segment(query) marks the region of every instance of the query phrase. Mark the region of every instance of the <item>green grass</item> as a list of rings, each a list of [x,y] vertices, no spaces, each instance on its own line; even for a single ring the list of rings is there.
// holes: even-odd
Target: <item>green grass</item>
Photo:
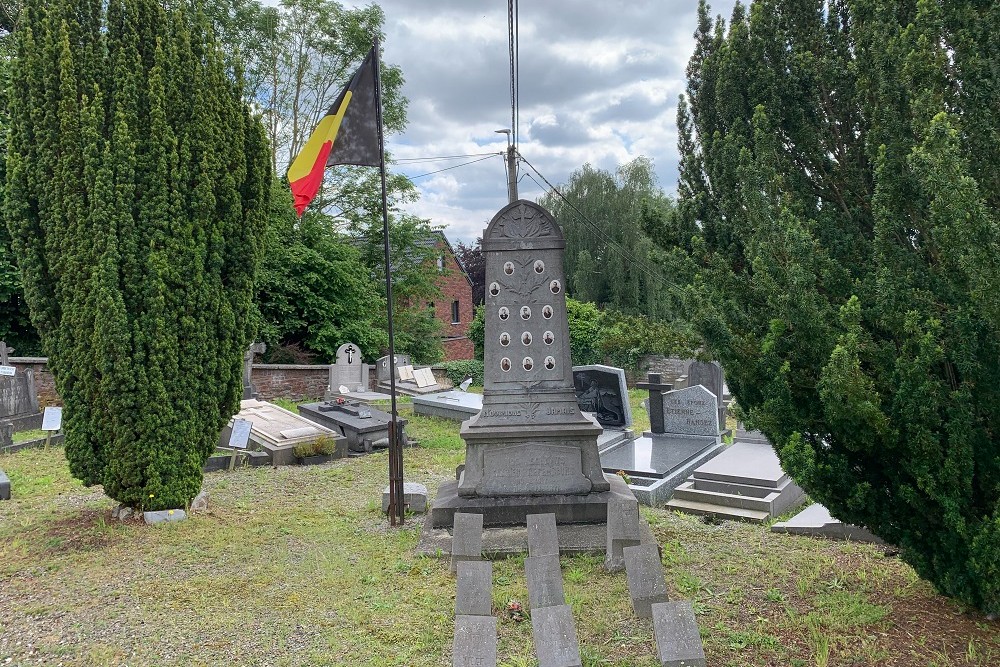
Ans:
[[[0,467],[11,476],[15,499],[0,504],[0,665],[50,663],[68,665],[247,665],[450,666],[455,586],[447,561],[414,555],[422,517],[412,517],[403,528],[389,528],[379,506],[387,468],[386,453],[306,467],[254,468],[206,475],[210,509],[180,523],[154,527],[110,519],[114,503],[97,488],[87,489],[70,476],[61,447],[0,456]],[[652,508],[642,508],[661,547],[670,598],[693,601],[710,666],[791,665],[994,666],[1000,663],[997,625],[967,613],[918,579],[910,568],[876,547],[773,534],[761,526],[730,523],[708,525],[695,518]],[[650,667],[656,664],[651,623],[633,617],[624,574],[606,574],[598,557],[561,558],[567,604],[572,606],[585,666]],[[415,415],[404,405],[409,432],[422,446],[404,450],[406,480],[424,482],[433,492],[465,458],[456,422]],[[530,619],[516,621],[506,609],[512,600],[528,607],[522,556],[495,562],[493,596],[502,666],[535,666]]]
[[[15,444],[37,439],[45,438],[47,432],[40,429],[34,429],[32,430],[22,431],[13,434],[12,440]]]

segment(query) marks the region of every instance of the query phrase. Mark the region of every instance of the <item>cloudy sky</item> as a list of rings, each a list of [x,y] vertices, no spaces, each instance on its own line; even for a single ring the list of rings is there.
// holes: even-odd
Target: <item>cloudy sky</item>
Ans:
[[[653,159],[662,189],[672,193],[677,186],[676,119],[677,97],[684,89],[684,69],[693,47],[697,0],[548,0],[519,3],[519,152],[556,186],[565,183],[573,171],[586,163],[609,170],[642,154]],[[387,139],[388,149],[403,162],[393,167],[413,178],[422,195],[409,211],[444,226],[451,241],[475,239],[507,199],[505,168],[500,153],[506,149],[506,137],[494,130],[511,127],[507,9],[505,0],[378,0],[386,13],[384,60],[402,67],[409,106],[407,131]],[[523,164],[520,170],[519,196],[534,201],[542,192],[537,176]],[[411,159],[496,152],[482,161],[426,176],[421,175],[478,158],[416,162]],[[733,0],[716,0],[712,11],[728,17]],[[347,1],[348,7],[369,3]]]

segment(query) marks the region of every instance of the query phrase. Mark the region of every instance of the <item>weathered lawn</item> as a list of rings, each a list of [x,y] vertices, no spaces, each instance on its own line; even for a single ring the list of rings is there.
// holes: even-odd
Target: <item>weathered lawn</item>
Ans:
[[[182,523],[154,527],[111,520],[112,500],[70,479],[61,448],[0,455],[0,465],[13,479],[14,500],[0,503],[0,665],[450,665],[455,584],[444,561],[414,557],[421,517],[392,530],[379,512],[387,462],[385,453],[313,467],[259,468],[206,475],[211,509]],[[875,547],[772,534],[758,526],[729,523],[713,525],[658,509],[644,510],[662,546],[671,596],[694,600],[710,666],[796,665],[993,666],[1000,664],[1000,627],[936,594],[905,565]],[[566,595],[573,608],[586,666],[654,666],[651,624],[632,617],[624,574],[604,574],[599,558],[563,558]],[[405,451],[406,477],[435,489],[464,458],[456,423],[410,415],[408,406],[403,409],[422,447]],[[510,599],[527,602],[522,558],[495,563],[494,607],[500,618],[500,657],[507,667],[535,665],[529,621],[515,623],[503,611]]]

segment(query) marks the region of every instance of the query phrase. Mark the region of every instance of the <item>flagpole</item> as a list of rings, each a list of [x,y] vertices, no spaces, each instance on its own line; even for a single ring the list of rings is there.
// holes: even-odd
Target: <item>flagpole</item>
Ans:
[[[382,118],[382,110],[379,39],[376,33],[373,45],[374,55],[373,59],[380,167],[383,227],[383,238],[387,302],[389,373],[390,385],[391,419],[389,426],[389,506],[390,525],[395,526],[404,524],[403,468],[402,451],[398,430],[395,375],[396,371],[395,362],[391,268],[385,157]]]

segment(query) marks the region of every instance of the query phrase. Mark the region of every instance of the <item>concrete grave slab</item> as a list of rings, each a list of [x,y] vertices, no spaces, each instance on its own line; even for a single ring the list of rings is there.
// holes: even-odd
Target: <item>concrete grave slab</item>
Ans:
[[[483,518],[482,514],[456,513],[454,519],[451,558],[451,570],[454,574],[460,561],[475,561],[482,560],[482,546]]]
[[[635,614],[641,618],[652,618],[651,606],[655,603],[668,601],[668,595],[664,575],[657,545],[653,544],[641,544],[637,546],[624,547],[623,553],[629,590]]]
[[[652,613],[654,632],[657,648],[658,658],[662,667],[706,667],[706,662],[703,645],[691,603],[687,601],[675,601],[652,604]]]
[[[540,667],[582,667],[582,664],[572,611],[569,605],[544,607],[533,610],[531,616],[533,637],[536,655]]]
[[[254,399],[241,400],[241,410],[234,417],[220,435],[219,448],[227,448],[235,419],[242,419],[252,423],[250,441],[268,453],[274,466],[296,464],[293,448],[299,444],[314,442],[323,436],[343,443],[344,437],[338,432],[330,429],[268,402]]]
[[[864,528],[850,524],[846,524],[833,517],[826,507],[815,502],[787,521],[774,523],[771,527],[772,532],[828,538],[832,539],[884,544],[883,540]]]
[[[459,561],[457,567],[456,616],[466,615],[475,616],[492,616],[492,563],[488,561]]]
[[[478,414],[482,408],[483,398],[481,394],[454,390],[440,392],[413,397],[413,410],[415,414],[441,417],[460,421],[464,421]]]
[[[388,437],[391,414],[357,401],[346,401],[342,402],[332,401],[303,404],[298,407],[299,413],[311,422],[342,434],[346,438],[348,450],[357,454],[371,452],[375,447],[375,443]],[[397,418],[397,424],[403,437],[403,443],[406,447],[405,429],[406,419]]]
[[[426,513],[428,497],[428,491],[426,486],[422,484],[414,482],[404,482],[404,498],[403,500],[405,508],[415,513]],[[390,497],[388,485],[383,491],[382,498],[382,513],[388,513]]]
[[[638,501],[631,499],[617,499],[608,505],[607,544],[605,567],[608,571],[614,572],[621,571],[625,567],[623,551],[625,547],[636,546],[641,543],[641,522],[638,509]]]
[[[11,500],[11,481],[5,472],[0,468],[0,500]]]
[[[532,611],[545,607],[566,605],[560,566],[559,556],[549,556],[533,556],[525,559],[525,568],[530,607]]]
[[[464,615],[456,616],[452,663],[453,667],[497,667],[497,618],[492,616],[473,616]]]
[[[530,556],[538,557],[545,556],[559,556],[559,547],[556,523],[556,517],[554,513],[536,514],[527,516],[528,551]]]

